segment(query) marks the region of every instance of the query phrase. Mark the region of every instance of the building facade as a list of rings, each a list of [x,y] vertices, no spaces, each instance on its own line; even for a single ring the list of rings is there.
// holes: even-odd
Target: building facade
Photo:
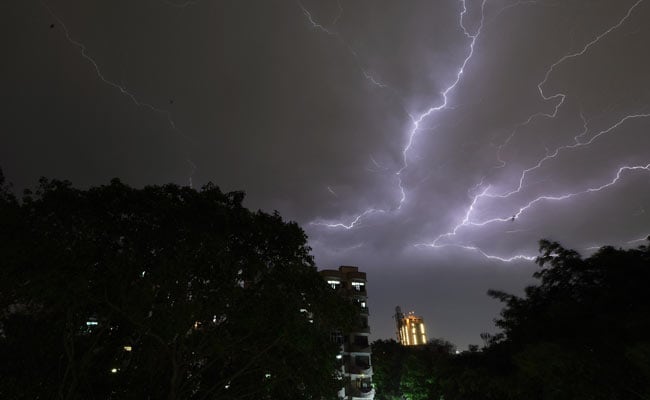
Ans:
[[[374,391],[372,383],[372,376],[371,349],[369,340],[370,330],[368,323],[368,312],[366,282],[366,273],[358,271],[358,267],[350,266],[342,266],[337,270],[323,270],[319,272],[329,285],[340,294],[348,298],[360,308],[360,320],[354,332],[333,332],[333,340],[342,346],[338,357],[342,360],[341,372],[346,384],[339,392],[339,398],[349,400],[361,400],[374,399]]]
[[[427,343],[425,325],[422,317],[416,316],[412,311],[405,315],[402,313],[401,308],[397,305],[395,316],[397,332],[397,339],[400,344],[407,346],[423,345]]]

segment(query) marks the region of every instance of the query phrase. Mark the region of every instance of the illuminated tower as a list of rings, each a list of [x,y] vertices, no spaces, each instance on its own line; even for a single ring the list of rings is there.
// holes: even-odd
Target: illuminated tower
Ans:
[[[360,313],[360,319],[352,332],[333,333],[333,338],[341,347],[341,351],[338,357],[342,360],[341,371],[344,378],[348,383],[339,392],[339,398],[350,400],[374,399],[374,390],[372,384],[372,377],[371,350],[369,341],[370,329],[368,323],[368,311],[366,285],[366,273],[358,271],[358,267],[348,266],[342,266],[337,270],[323,270],[319,272],[329,285],[341,295],[349,299],[358,306]]]
[[[396,313],[394,317],[396,321],[397,335],[398,342],[406,346],[422,345],[427,343],[425,326],[422,318],[414,315],[414,312],[410,312],[405,316],[401,311],[400,307],[396,306]]]

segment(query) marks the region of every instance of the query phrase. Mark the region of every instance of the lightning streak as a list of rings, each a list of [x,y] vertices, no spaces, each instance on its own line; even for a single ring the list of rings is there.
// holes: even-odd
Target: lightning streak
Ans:
[[[538,203],[546,201],[560,201],[586,194],[598,192],[617,184],[622,177],[623,172],[630,171],[643,171],[650,172],[650,163],[645,165],[623,166],[618,169],[613,179],[599,186],[579,191],[557,196],[544,195],[536,198],[517,210],[512,217],[502,218],[494,218],[478,222],[474,222],[470,221],[471,214],[479,198],[485,195],[489,187],[473,199],[472,203],[468,209],[462,222],[455,226],[451,232],[442,234],[435,238],[431,243],[418,245],[437,248],[449,246],[449,244],[441,244],[440,241],[456,235],[461,228],[470,226],[477,227],[483,227],[490,224],[501,222],[508,222],[517,219]]]
[[[504,262],[511,262],[521,260],[533,261],[537,258],[535,256],[525,255],[516,255],[509,257],[502,257],[486,253],[478,247],[469,245],[451,244],[434,245],[432,244],[416,244],[415,247],[434,247],[439,249],[449,247],[455,248],[459,248],[465,250],[475,252],[488,259],[493,260]]]
[[[299,1],[297,1],[298,6],[300,7],[303,13],[312,27],[313,28],[338,39],[352,56],[357,66],[363,77],[373,85],[383,89],[388,88],[388,86],[372,75],[362,64],[358,52],[342,38],[340,34],[336,31],[331,30],[322,24],[315,20],[310,11]],[[343,14],[343,9],[339,0],[338,4],[339,12],[332,23],[332,25],[336,25],[342,16]]]
[[[506,193],[494,195],[490,194],[485,194],[485,197],[494,198],[507,198],[519,192],[523,189],[524,180],[529,173],[541,167],[545,163],[550,160],[557,158],[561,152],[587,146],[591,144],[600,137],[611,132],[620,126],[628,120],[632,119],[645,118],[650,117],[650,113],[638,114],[627,115],[611,126],[606,129],[600,131],[591,137],[588,141],[582,142],[579,139],[587,133],[587,124],[583,117],[584,129],[581,133],[574,137],[574,144],[561,146],[555,149],[552,153],[548,154],[542,158],[533,166],[523,170],[520,176],[518,187],[515,189]]]
[[[535,260],[533,255],[520,254],[509,257],[503,257],[491,254],[472,244],[455,243],[452,238],[456,237],[462,228],[480,228],[491,224],[508,222],[516,220],[542,202],[551,202],[564,201],[577,196],[603,191],[618,183],[626,172],[650,171],[650,164],[620,167],[610,180],[598,186],[559,195],[544,194],[515,209],[510,217],[479,220],[473,219],[478,203],[486,199],[504,199],[522,191],[527,178],[532,172],[569,151],[589,146],[603,136],[609,134],[631,120],[650,117],[650,113],[631,114],[623,117],[612,125],[586,138],[589,133],[588,123],[581,111],[580,116],[583,123],[583,129],[573,137],[573,143],[560,146],[552,150],[547,149],[545,156],[521,172],[516,188],[499,194],[489,193],[493,186],[484,184],[485,177],[467,192],[472,201],[465,211],[462,220],[448,232],[439,235],[429,243],[421,243],[414,246],[436,248],[453,247],[475,252],[486,258],[503,262],[510,262],[518,260]],[[461,0],[462,9],[459,15],[459,25],[469,42],[467,54],[455,74],[455,78],[440,94],[442,101],[416,116],[409,115],[412,124],[402,151],[402,165],[395,173],[400,193],[398,206],[390,210],[371,208],[358,215],[350,223],[313,223],[333,228],[353,229],[364,218],[377,213],[386,213],[400,210],[407,198],[401,175],[409,166],[409,153],[415,145],[415,138],[419,132],[424,121],[444,110],[449,109],[448,97],[461,81],[467,65],[473,57],[475,47],[484,26],[486,0],[481,1],[481,18],[475,32],[471,32],[464,23],[468,11],[466,0]],[[554,119],[568,96],[561,92],[550,94],[545,93],[544,88],[555,71],[563,64],[584,55],[602,40],[625,23],[629,19],[633,12],[644,0],[637,0],[615,24],[608,27],[576,51],[564,55],[551,64],[545,72],[542,80],[537,83],[536,87],[540,97],[544,102],[554,101],[552,112],[539,112],[531,115],[522,122],[516,125],[507,138],[497,149],[497,159],[501,164],[499,168],[506,165],[501,156],[502,152],[522,128],[541,117]],[[525,4],[534,4],[538,2],[521,0],[498,11],[497,16],[509,8]],[[315,22],[307,12],[306,14],[313,26],[329,34],[333,33]]]
[[[412,123],[412,127],[407,136],[407,142],[402,151],[403,165],[396,173],[400,195],[399,203],[396,210],[400,210],[407,198],[401,175],[403,171],[408,168],[408,153],[411,149],[414,143],[414,139],[420,128],[421,123],[430,116],[446,108],[448,104],[448,95],[460,82],[467,64],[473,56],[475,45],[482,31],[484,19],[484,11],[487,0],[483,0],[481,4],[481,16],[478,28],[474,34],[470,33],[463,22],[467,12],[466,0],[461,0],[462,10],[459,16],[459,25],[465,35],[470,41],[468,53],[457,71],[454,81],[441,92],[442,101],[439,105],[431,107],[416,118],[411,117]]]
[[[600,191],[617,183],[624,171],[642,169],[648,171],[650,165],[627,166],[619,169],[611,181],[599,187],[588,189],[584,191],[557,196],[544,195],[536,198],[519,209],[512,217],[504,218],[494,218],[481,222],[470,222],[470,217],[478,201],[482,198],[507,198],[522,191],[525,180],[529,173],[538,169],[548,161],[557,158],[562,152],[588,146],[602,136],[611,132],[630,119],[647,118],[650,114],[637,114],[627,115],[608,128],[600,131],[586,141],[582,139],[588,132],[588,124],[583,114],[579,113],[583,123],[583,130],[573,138],[574,144],[560,146],[551,152],[547,151],[547,154],[532,166],[523,170],[520,176],[518,186],[513,190],[499,194],[488,194],[489,187],[479,194],[473,197],[471,203],[466,212],[464,219],[449,232],[439,235],[431,243],[423,245],[436,248],[448,246],[448,244],[440,244],[440,241],[455,236],[460,229],[468,226],[479,227],[498,222],[512,221],[518,218],[537,203],[544,201],[562,201],[580,195]],[[563,56],[553,63],[547,70],[542,81],[538,82],[537,89],[543,101],[558,99],[552,113],[537,113],[530,116],[522,123],[518,124],[507,139],[497,150],[497,160],[502,164],[498,167],[503,167],[507,164],[501,158],[501,151],[508,145],[519,129],[529,124],[537,117],[555,118],[558,111],[566,99],[566,94],[559,92],[552,95],[545,95],[543,88],[554,71],[565,61],[584,55],[588,50],[606,36],[621,26],[631,15],[634,10],[644,0],[639,0],[630,7],[622,18],[615,24],[609,27],[583,46],[580,50]],[[477,251],[488,258],[493,258],[481,250],[473,246],[455,245],[461,248]],[[534,2],[521,1],[511,6]],[[504,259],[494,256],[494,258],[502,261],[511,261],[511,259]],[[527,256],[520,257],[527,260]]]
[[[442,100],[441,104],[431,107],[416,118],[412,118],[412,128],[408,134],[407,143],[402,152],[403,156],[403,166],[397,171],[396,175],[400,176],[403,171],[408,167],[407,155],[413,144],[414,138],[420,128],[420,124],[431,115],[447,108],[448,100],[448,95],[458,84],[463,76],[465,67],[473,56],[475,44],[481,33],[483,26],[485,5],[487,0],[483,0],[481,4],[481,18],[476,33],[472,34],[467,29],[464,24],[464,18],[467,12],[466,0],[461,0],[462,8],[459,19],[459,24],[465,36],[470,39],[469,50],[467,55],[463,61],[456,74],[454,81],[441,92]],[[403,198],[400,203],[400,207],[404,200]],[[402,186],[400,179],[400,187]]]
[[[484,19],[484,11],[487,0],[482,0],[481,5],[481,15],[478,27],[475,33],[471,33],[465,25],[465,18],[468,11],[467,9],[466,0],[460,0],[462,6],[462,10],[459,14],[459,25],[462,30],[465,37],[470,40],[468,53],[462,62],[455,75],[455,79],[441,92],[442,101],[439,105],[432,106],[415,118],[409,114],[412,122],[412,127],[407,136],[407,141],[402,151],[403,165],[395,174],[400,194],[400,198],[397,207],[392,210],[383,210],[372,208],[366,210],[354,218],[350,224],[340,223],[320,223],[316,222],[311,224],[326,226],[332,228],[337,228],[352,229],[362,218],[379,212],[384,213],[391,211],[399,211],[402,207],[407,197],[406,191],[402,179],[402,172],[408,168],[408,153],[411,149],[414,143],[414,139],[420,128],[421,123],[432,115],[447,108],[448,108],[448,96],[450,92],[454,90],[461,80],[465,69],[474,54],[475,45],[482,31]],[[299,3],[300,6],[314,28],[318,29],[330,35],[338,35],[319,24],[314,20],[309,12]],[[370,80],[378,86],[385,87],[367,76],[365,77]],[[356,59],[358,54],[349,46],[350,50]]]
[[[166,110],[160,109],[150,104],[141,101],[124,86],[117,83],[106,78],[95,59],[88,55],[86,46],[72,38],[68,29],[62,19],[58,17],[46,3],[42,3],[47,10],[63,29],[67,41],[80,49],[80,53],[93,67],[98,77],[106,84],[120,91],[124,95],[128,97],[136,106],[147,108],[154,112],[165,116],[172,130],[179,132],[173,119],[170,112]]]
[[[146,108],[153,112],[164,116],[171,130],[186,139],[191,139],[185,135],[178,129],[170,111],[158,108],[149,103],[141,101],[126,87],[115,82],[107,78],[102,71],[95,59],[88,54],[86,46],[77,40],[73,39],[65,23],[45,2],[40,2],[48,12],[58,23],[62,28],[67,41],[79,49],[82,57],[92,65],[98,78],[107,85],[117,90],[122,94],[129,98],[136,106]],[[188,179],[190,188],[193,186],[193,176],[198,166],[189,159],[187,160],[191,167],[191,172]]]
[[[368,215],[378,213],[384,213],[387,211],[380,209],[368,209],[357,216],[348,224],[343,223],[339,222],[338,223],[316,222],[311,222],[310,225],[320,226],[324,226],[330,228],[342,228],[348,230],[353,228],[360,222],[362,218]]]
[[[630,16],[635,8],[645,0],[637,0],[627,11],[626,13],[618,22],[602,32],[589,42],[584,45],[580,50],[563,56],[550,65],[545,74],[543,80],[537,84],[537,89],[543,101],[548,101],[558,99],[555,105],[552,113],[547,113],[539,112],[528,117],[524,122],[517,125],[503,144],[498,147],[497,154],[497,161],[500,163],[499,168],[503,167],[507,164],[501,157],[501,152],[510,142],[521,128],[525,127],[538,117],[555,118],[560,108],[566,100],[566,94],[560,92],[550,95],[545,94],[543,88],[548,81],[552,73],[564,62],[578,57],[584,55],[589,49],[595,45],[605,37],[623,25]]]

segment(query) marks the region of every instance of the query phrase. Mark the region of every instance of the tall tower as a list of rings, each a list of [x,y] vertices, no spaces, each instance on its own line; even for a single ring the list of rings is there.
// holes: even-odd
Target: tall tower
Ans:
[[[341,295],[351,300],[360,310],[360,319],[354,331],[337,333],[333,335],[333,339],[341,345],[341,351],[339,355],[342,362],[341,373],[348,383],[339,393],[339,398],[349,400],[374,399],[374,390],[372,384],[372,378],[371,349],[369,341],[370,329],[368,323],[368,313],[366,282],[366,273],[358,271],[358,267],[350,266],[342,266],[337,270],[323,270],[319,272],[329,285]]]
[[[413,311],[409,312],[406,316],[401,312],[401,308],[397,305],[396,309],[396,313],[394,317],[396,321],[397,333],[398,342],[403,345],[408,346],[422,345],[427,343],[427,340],[425,326],[422,317],[414,315]]]
[[[396,323],[396,333],[397,341],[401,343],[401,337],[402,321],[404,317],[400,306],[396,306],[394,318]]]

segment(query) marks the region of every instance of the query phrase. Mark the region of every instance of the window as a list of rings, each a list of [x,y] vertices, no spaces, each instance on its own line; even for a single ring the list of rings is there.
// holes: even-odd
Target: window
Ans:
[[[364,292],[365,290],[365,283],[363,282],[351,282],[351,284],[353,288],[355,291]]]
[[[334,289],[338,289],[341,285],[340,281],[336,280],[328,280],[327,283]]]

